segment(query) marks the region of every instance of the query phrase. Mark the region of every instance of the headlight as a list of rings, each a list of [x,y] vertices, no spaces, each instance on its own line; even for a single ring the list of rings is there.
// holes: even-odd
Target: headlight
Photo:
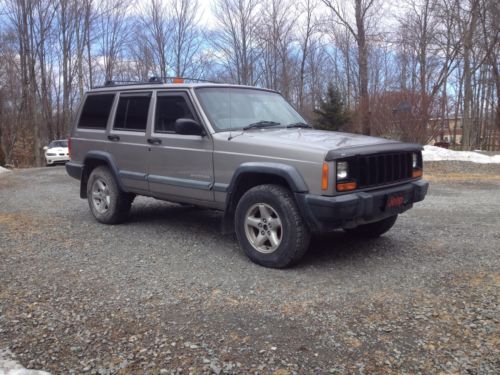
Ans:
[[[46,153],[47,156],[56,156],[56,154],[54,153]]]
[[[342,162],[337,162],[337,166],[336,171],[337,180],[342,180],[347,178],[348,176],[348,163],[345,161],[340,161]]]
[[[416,153],[412,153],[412,178],[417,178],[422,177],[423,173],[422,166],[420,158],[420,154]]]

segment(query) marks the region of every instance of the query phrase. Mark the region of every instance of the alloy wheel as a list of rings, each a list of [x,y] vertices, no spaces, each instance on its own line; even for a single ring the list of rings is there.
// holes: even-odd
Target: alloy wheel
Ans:
[[[253,247],[259,252],[267,254],[274,252],[280,246],[283,236],[283,229],[281,220],[278,214],[270,205],[262,203],[257,203],[250,207],[245,216],[245,233],[248,240]]]

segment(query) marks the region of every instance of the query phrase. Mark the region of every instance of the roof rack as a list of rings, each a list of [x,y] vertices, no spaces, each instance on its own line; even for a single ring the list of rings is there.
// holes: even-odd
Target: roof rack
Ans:
[[[221,83],[216,81],[196,78],[184,77],[178,77],[168,76],[164,77],[160,76],[152,76],[149,80],[150,83],[182,83],[186,81],[196,82],[213,83]]]
[[[187,81],[193,82],[216,83],[222,83],[218,82],[209,80],[195,78],[183,77],[170,77],[152,76],[146,81],[121,80],[109,80],[105,81],[104,85],[100,86],[96,86],[93,88],[98,88],[115,86],[130,85],[137,85],[156,84],[179,83],[184,83]]]
[[[141,82],[129,80],[106,80],[103,86],[105,87],[109,86],[122,85],[134,84],[138,84]]]

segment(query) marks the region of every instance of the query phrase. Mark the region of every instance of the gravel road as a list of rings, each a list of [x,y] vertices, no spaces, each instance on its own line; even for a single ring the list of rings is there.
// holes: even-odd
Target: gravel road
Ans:
[[[499,374],[500,370],[499,318],[498,299],[500,283],[500,168],[465,165],[467,175],[460,174],[460,164],[434,163],[429,164],[432,184],[428,198],[400,217],[394,228],[382,238],[369,241],[349,238],[340,232],[314,239],[308,254],[296,268],[285,270],[265,269],[248,261],[232,236],[219,235],[220,213],[141,198],[135,200],[130,221],[118,226],[103,226],[92,219],[86,201],[78,198],[78,182],[68,177],[62,167],[22,170],[1,174],[0,188],[0,349],[15,354],[15,359],[28,368],[61,373],[143,373],[159,374],[182,373],[257,373],[261,374],[358,373],[382,374],[423,373]]]

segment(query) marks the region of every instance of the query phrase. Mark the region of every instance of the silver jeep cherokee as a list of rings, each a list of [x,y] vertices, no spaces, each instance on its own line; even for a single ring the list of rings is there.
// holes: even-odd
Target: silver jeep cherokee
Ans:
[[[244,251],[253,262],[269,267],[286,267],[298,261],[308,249],[311,233],[321,233],[340,228],[353,235],[367,237],[380,236],[392,227],[398,215],[425,197],[429,184],[422,179],[422,164],[421,146],[372,137],[311,129],[304,120],[278,92],[252,87],[202,83],[169,84],[155,80],[149,83],[124,85],[113,82],[86,92],[69,139],[71,160],[66,166],[68,174],[80,180],[80,196],[87,199],[93,216],[101,223],[114,224],[126,219],[136,194],[174,202],[191,204],[223,211],[223,233],[235,232]]]

